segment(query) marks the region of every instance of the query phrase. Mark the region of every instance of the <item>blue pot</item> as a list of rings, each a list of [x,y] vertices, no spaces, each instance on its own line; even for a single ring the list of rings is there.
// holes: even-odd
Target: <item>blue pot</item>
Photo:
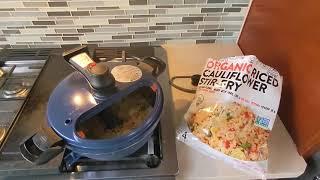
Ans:
[[[91,158],[101,160],[109,160],[123,157],[133,153],[147,142],[159,121],[163,106],[163,93],[160,85],[154,78],[145,76],[140,80],[129,85],[120,83],[116,85],[118,92],[103,100],[96,100],[89,85],[79,72],[74,72],[64,79],[55,89],[50,96],[47,109],[47,118],[49,126],[53,129],[55,133],[63,139],[66,143],[66,147],[79,154]],[[105,139],[89,139],[84,137],[80,137],[77,131],[77,125],[81,123],[81,121],[90,121],[90,119],[115,103],[122,97],[126,97],[131,93],[142,89],[150,89],[154,94],[154,98],[155,98],[152,110],[140,126],[123,135]]]
[[[73,151],[78,157],[83,156],[99,160],[115,160],[131,154],[135,152],[147,142],[159,122],[163,106],[164,101],[162,89],[156,78],[160,74],[165,70],[166,65],[159,59],[152,57],[127,61],[112,61],[96,63],[88,56],[88,51],[86,47],[81,47],[64,53],[64,57],[69,64],[77,70],[69,75],[58,84],[51,94],[47,106],[47,118],[46,123],[42,130],[32,136],[20,145],[20,150],[23,156],[29,161],[36,164],[44,164],[67,148]],[[124,67],[128,67],[135,72],[124,71],[118,70]],[[122,75],[130,80],[129,81],[121,79]],[[118,71],[111,76],[112,70]],[[140,110],[140,100],[143,105]],[[128,102],[133,102],[132,108]],[[133,109],[135,114],[129,114]],[[130,75],[134,76],[132,81]],[[107,137],[105,132],[109,132]]]

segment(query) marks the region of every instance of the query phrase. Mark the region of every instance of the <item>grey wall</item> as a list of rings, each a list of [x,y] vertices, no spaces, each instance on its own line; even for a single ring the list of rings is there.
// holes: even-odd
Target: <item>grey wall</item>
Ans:
[[[235,42],[239,34],[239,32],[248,8],[249,0],[48,0],[44,1],[38,0],[28,0],[21,1],[17,0],[3,1],[0,1],[0,47],[22,48],[31,47],[60,47],[61,44],[97,44],[100,46],[128,46],[151,45],[159,45],[169,43],[212,43],[222,41]]]

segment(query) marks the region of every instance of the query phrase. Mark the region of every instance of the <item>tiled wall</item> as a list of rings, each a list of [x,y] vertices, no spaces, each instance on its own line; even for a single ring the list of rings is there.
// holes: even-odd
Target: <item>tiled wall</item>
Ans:
[[[22,48],[33,47],[59,47],[68,44],[97,44],[100,46],[128,46],[151,45],[159,45],[169,43],[203,43],[223,41],[236,41],[248,8],[249,0],[49,0],[45,1],[37,0],[0,0],[0,47]]]

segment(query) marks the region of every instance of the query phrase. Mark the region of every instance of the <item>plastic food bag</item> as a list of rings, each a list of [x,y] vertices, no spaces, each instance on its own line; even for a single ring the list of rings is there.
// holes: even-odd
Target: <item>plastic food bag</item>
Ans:
[[[268,138],[276,117],[281,95],[282,82],[282,78],[276,70],[262,63],[254,56],[242,56],[232,57],[216,60],[209,58],[202,73],[195,97],[185,116],[185,121],[177,131],[177,139],[210,156],[215,158],[222,159],[241,170],[258,175],[263,178],[267,170],[268,150]]]

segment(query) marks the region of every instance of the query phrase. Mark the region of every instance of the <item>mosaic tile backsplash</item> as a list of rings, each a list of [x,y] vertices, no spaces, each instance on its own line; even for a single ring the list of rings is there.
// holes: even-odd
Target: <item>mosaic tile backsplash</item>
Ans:
[[[133,46],[158,45],[172,43],[211,43],[223,41],[228,41],[235,42],[238,37],[245,16],[248,9],[249,0],[49,0],[45,1],[37,0],[26,0],[22,1],[14,0],[0,0],[0,47],[15,48],[27,48],[56,47],[56,48],[70,44],[97,44],[102,47],[117,46]]]

